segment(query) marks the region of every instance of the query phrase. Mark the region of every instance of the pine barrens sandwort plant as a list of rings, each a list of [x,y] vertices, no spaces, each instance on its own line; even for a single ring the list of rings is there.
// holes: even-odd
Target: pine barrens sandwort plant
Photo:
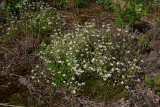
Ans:
[[[51,44],[47,45],[43,41],[41,44],[41,49],[38,54],[53,75],[51,75],[51,79],[47,82],[56,86],[66,86],[73,93],[88,95],[93,96],[98,99],[109,100],[115,100],[121,97],[124,93],[132,84],[136,78],[136,74],[142,69],[138,65],[139,60],[137,60],[138,57],[134,55],[134,50],[131,50],[130,45],[131,47],[131,39],[128,35],[127,31],[122,31],[122,29],[117,29],[116,33],[111,30],[110,24],[101,26],[108,29],[97,29],[94,23],[85,23],[83,26],[75,24],[75,31],[71,30],[65,33],[57,32],[50,36],[52,37]]]
[[[1,33],[1,35],[4,35],[2,39],[2,40],[6,42],[12,40],[16,37],[20,35],[24,35],[31,36],[37,38],[37,36],[42,40],[46,39],[50,34],[54,33],[54,30],[52,29],[62,29],[62,25],[63,23],[60,17],[60,12],[55,9],[48,4],[40,1],[41,2],[32,2],[30,3],[26,1],[19,7],[19,15],[16,16],[15,12],[9,12],[5,15],[2,16],[4,17],[1,17],[5,19],[0,27]],[[0,39],[1,41],[1,37]]]

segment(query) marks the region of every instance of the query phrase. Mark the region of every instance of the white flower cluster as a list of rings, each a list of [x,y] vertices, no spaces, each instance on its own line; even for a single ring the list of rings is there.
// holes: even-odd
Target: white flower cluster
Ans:
[[[7,35],[6,38],[10,39],[14,38],[18,36],[20,32],[28,32],[27,35],[28,37],[31,33],[31,35],[35,34],[33,35],[47,36],[54,32],[53,29],[56,27],[58,29],[62,27],[61,25],[63,24],[60,18],[60,13],[54,8],[53,8],[46,3],[45,3],[41,1],[37,2],[33,2],[29,3],[27,0],[22,6],[24,8],[20,8],[20,15],[16,15],[16,12],[13,13],[9,13],[8,17],[4,19],[6,19],[6,24],[0,27],[0,30],[3,29],[2,32],[5,35]]]
[[[67,31],[69,32],[63,35],[59,33],[55,33],[52,37],[52,43],[49,45],[47,47],[43,52],[40,51],[41,58],[47,63],[50,62],[56,63],[64,65],[65,61],[70,70],[66,73],[63,71],[64,72],[59,72],[58,75],[62,74],[66,76],[69,71],[72,75],[72,77],[69,81],[62,81],[68,85],[72,85],[73,84],[77,87],[85,85],[86,80],[82,79],[82,78],[88,76],[86,75],[88,72],[92,73],[96,73],[96,75],[100,77],[105,81],[103,82],[107,82],[112,79],[113,79],[114,83],[114,85],[118,85],[120,84],[127,88],[128,90],[128,86],[135,77],[136,70],[140,70],[140,67],[136,65],[137,63],[137,59],[134,59],[129,48],[126,38],[130,38],[126,36],[128,35],[123,35],[121,38],[120,35],[114,36],[111,36],[109,30],[99,30],[95,28],[95,24],[93,23],[85,23],[85,26],[75,25],[76,28],[75,31]],[[115,40],[118,36],[120,40],[120,42],[117,38],[117,41]],[[81,80],[77,80],[77,77],[81,78]],[[118,29],[118,32],[121,32],[121,29]],[[125,32],[120,34],[128,33],[126,32],[126,30]],[[75,92],[75,88],[73,92],[74,94]],[[47,55],[50,57],[45,57]],[[110,26],[110,23],[109,25],[106,26]],[[110,29],[110,27],[107,28]]]

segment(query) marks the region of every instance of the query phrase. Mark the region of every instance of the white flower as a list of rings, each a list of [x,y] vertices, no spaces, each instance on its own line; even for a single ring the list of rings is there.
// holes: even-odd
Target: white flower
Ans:
[[[141,82],[141,80],[139,79],[137,79],[137,82]]]
[[[107,78],[112,76],[111,75],[110,72],[108,75],[107,73]]]
[[[49,25],[53,23],[49,22],[48,22]]]
[[[85,85],[84,81],[83,83],[82,81],[82,85]]]
[[[122,74],[122,78],[125,78],[124,74],[123,76]]]
[[[119,71],[119,68],[114,68],[118,71]]]
[[[72,93],[75,94],[76,92],[76,90],[72,90]]]
[[[58,61],[58,63],[62,63],[62,61]]]
[[[70,79],[75,80],[75,78],[73,77]]]
[[[132,60],[135,62],[138,60],[136,59]]]
[[[127,53],[130,53],[130,51],[127,51]]]
[[[131,69],[134,70],[134,67],[132,65]]]
[[[110,30],[111,29],[107,29],[106,32],[109,32]]]
[[[111,70],[113,73],[115,71],[113,67]]]
[[[112,59],[117,59],[114,57],[112,57]]]
[[[79,84],[78,82],[78,86],[81,86],[80,82]]]
[[[86,64],[82,66],[85,68],[88,66]]]
[[[36,76],[31,76],[31,79],[34,79],[35,77]]]
[[[110,63],[111,66],[113,66],[113,63]]]
[[[35,67],[38,68],[40,66],[38,65]]]
[[[46,29],[46,27],[41,27],[44,29]]]
[[[139,70],[142,69],[138,66],[135,67]]]
[[[52,81],[52,85],[56,86],[57,85],[53,82]]]
[[[109,42],[105,44],[111,45],[112,43],[113,42]]]
[[[69,66],[72,64],[68,63],[68,67]]]
[[[81,54],[81,56],[84,56],[84,54]]]
[[[105,27],[105,25],[102,25],[102,27]]]
[[[101,72],[98,74],[101,76],[104,74]]]
[[[121,69],[124,71],[126,71],[126,69],[124,68]]]
[[[127,89],[129,89],[129,87],[127,86],[124,87]]]
[[[141,60],[142,63],[145,63],[143,62],[145,61]]]
[[[79,68],[79,72],[82,73],[85,71],[80,69]]]
[[[122,80],[121,82],[122,86],[124,83]]]
[[[78,65],[80,64],[76,64],[76,67],[80,66]]]
[[[35,70],[31,70],[32,74],[34,71]]]
[[[120,64],[123,66],[125,64],[121,62]]]
[[[126,62],[129,64],[132,62],[130,61]]]
[[[108,78],[103,78],[104,81],[108,80],[106,79]]]
[[[117,31],[121,31],[122,30],[118,28]]]
[[[76,67],[72,67],[72,68],[75,72],[77,70]]]
[[[40,81],[38,78],[37,82],[39,83]]]
[[[95,60],[95,58],[93,58],[91,62],[93,63]]]
[[[99,48],[102,48],[102,45],[98,45]]]

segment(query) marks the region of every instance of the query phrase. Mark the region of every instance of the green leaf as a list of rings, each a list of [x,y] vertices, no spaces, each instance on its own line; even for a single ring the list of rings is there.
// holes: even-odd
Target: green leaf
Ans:
[[[148,83],[150,81],[149,76],[145,75],[145,79]]]
[[[155,93],[160,96],[160,92]]]
[[[61,82],[59,76],[57,77],[52,81],[55,83],[59,86],[60,86]]]
[[[15,7],[17,7],[15,8],[21,7],[20,3],[17,3]]]
[[[116,10],[119,12],[121,12],[121,7],[119,3],[117,3],[116,6]]]
[[[141,39],[141,38],[137,36],[136,38],[139,43]]]
[[[74,107],[74,103],[72,101],[71,106],[72,107]]]
[[[157,82],[158,84],[160,81],[160,75],[158,75]]]
[[[48,45],[46,49],[47,52],[50,52],[51,50],[50,46]]]
[[[144,10],[143,13],[144,16],[148,15],[147,14],[147,10]]]
[[[48,63],[48,67],[51,68],[55,67],[54,66],[54,64],[52,63]]]
[[[10,6],[8,4],[7,8],[10,9]]]
[[[138,3],[140,4],[136,5],[135,10],[138,12],[142,11],[142,5],[143,7],[142,3]]]
[[[154,77],[154,84],[156,82],[156,78],[158,77]]]
[[[45,43],[43,40],[40,45],[43,49],[44,48],[46,44]]]
[[[146,84],[149,88],[153,87],[153,84],[147,82]]]

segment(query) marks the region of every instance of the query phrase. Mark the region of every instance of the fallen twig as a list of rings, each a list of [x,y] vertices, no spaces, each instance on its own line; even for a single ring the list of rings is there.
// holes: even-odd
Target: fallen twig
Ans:
[[[25,106],[20,106],[10,105],[7,103],[0,103],[0,106],[13,107],[23,107]]]

